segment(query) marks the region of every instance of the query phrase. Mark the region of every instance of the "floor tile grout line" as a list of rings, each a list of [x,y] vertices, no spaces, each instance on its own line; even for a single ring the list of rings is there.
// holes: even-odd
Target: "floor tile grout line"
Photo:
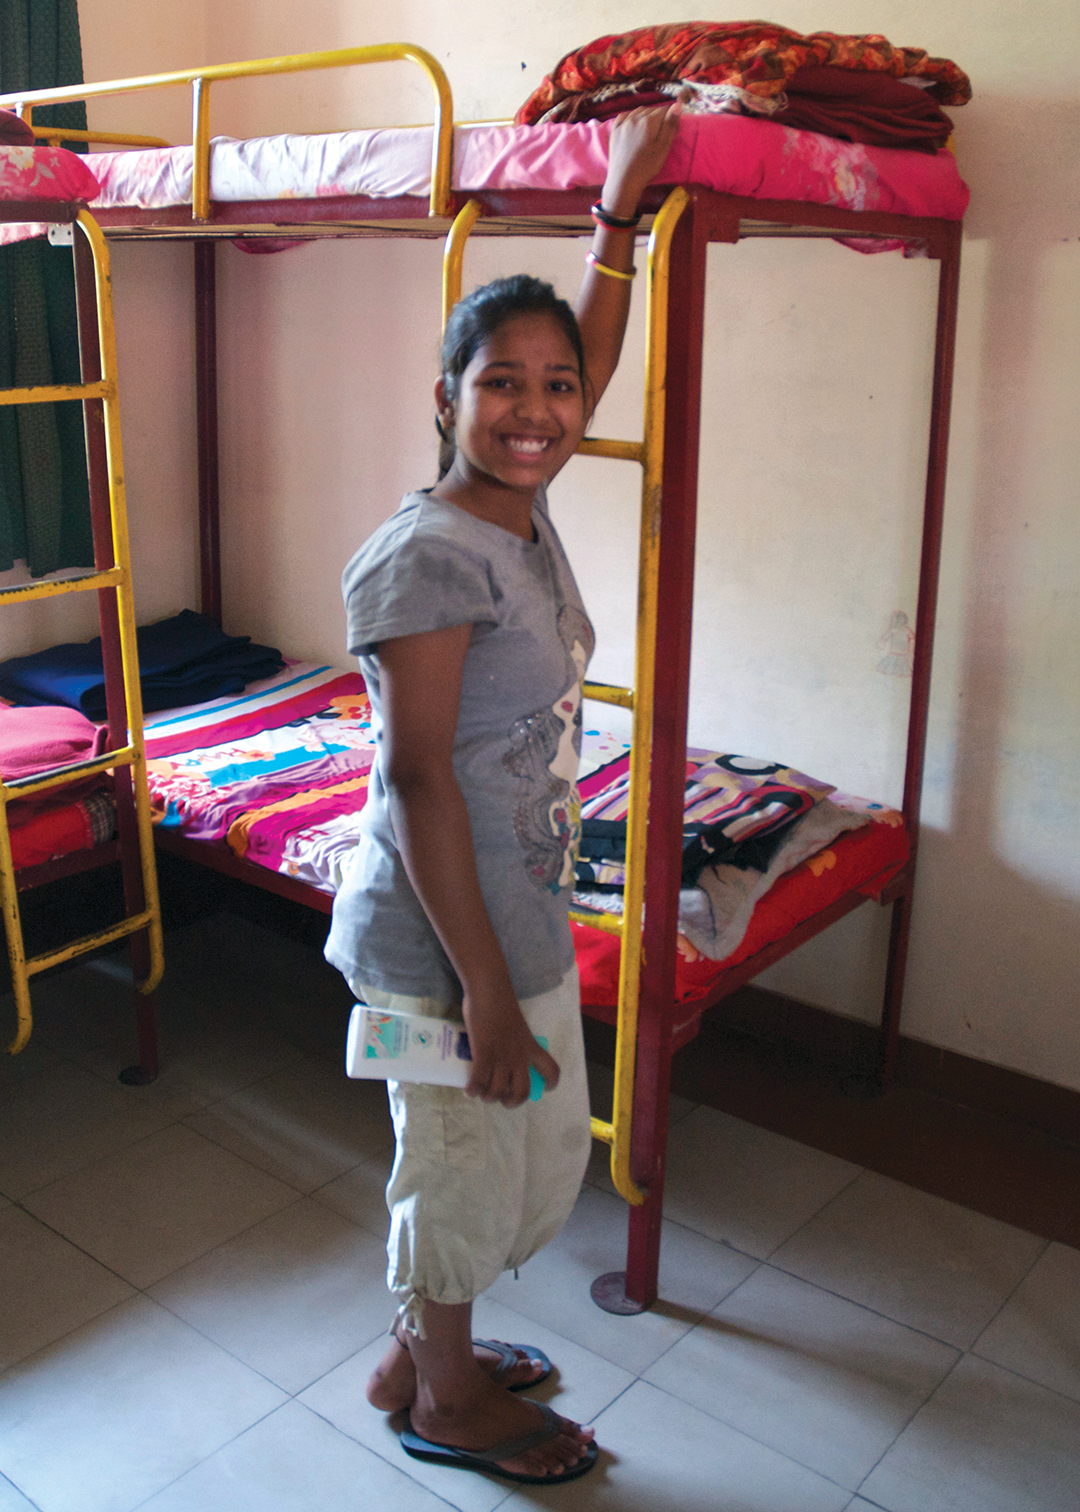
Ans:
[[[867,1473],[860,1484],[864,1483],[866,1478],[870,1475],[884,1457],[895,1444],[897,1440],[915,1418],[923,1409],[960,1364],[963,1359],[967,1357],[970,1351],[918,1329],[912,1327],[888,1316],[846,1297],[839,1293],[831,1292],[826,1288],[818,1286],[817,1283],[809,1282],[800,1277],[791,1277],[803,1284],[811,1286],[827,1295],[833,1296],[874,1316],[880,1317],[883,1321],[891,1323],[908,1331],[916,1334],[953,1351],[957,1355],[941,1378],[928,1392],[921,1402],[916,1406],[890,1443],[879,1458]],[[773,1266],[769,1261],[761,1261],[755,1271],[741,1281],[708,1313],[699,1321],[703,1322],[705,1318],[711,1318],[717,1310],[733,1297],[738,1290],[749,1282],[763,1267],[770,1270],[779,1271],[779,1267]],[[672,1345],[659,1356],[657,1360],[664,1358],[669,1351],[700,1326],[700,1322],[693,1325],[686,1335],[677,1340],[673,1341]],[[741,1428],[736,1428],[736,1425],[718,1417],[717,1419],[736,1431],[746,1433],[746,1437],[755,1437]],[[673,1393],[657,1385],[656,1389],[661,1390],[678,1401],[683,1401]],[[1058,1391],[1057,1395],[1062,1396],[1067,1400],[1076,1400]],[[1020,1372],[1012,1371],[1011,1373],[1025,1379]],[[645,1370],[651,1370],[656,1362],[655,1360],[651,1365],[647,1366]],[[857,1497],[860,1493],[857,1488],[852,1495]],[[813,1466],[806,1466],[805,1468],[813,1470]],[[814,1474],[821,1474],[822,1472],[814,1470]],[[780,1273],[788,1276],[789,1272],[780,1272]],[[1031,1384],[1042,1385],[1038,1381]],[[646,1381],[649,1386],[655,1383]],[[795,1463],[803,1462],[794,1459]],[[714,1416],[707,1412],[706,1416]],[[824,1479],[832,1479],[827,1475]],[[758,1442],[765,1442],[761,1440],[754,1440]],[[795,1459],[793,1456],[785,1457]],[[998,1367],[1004,1369],[1007,1367]],[[774,1447],[769,1445],[765,1447]],[[775,1451],[782,1453],[784,1451]],[[986,1362],[993,1364],[994,1362]]]
[[[297,1192],[291,1200],[273,1212],[255,1220],[234,1234],[218,1241],[196,1255],[190,1257],[174,1268],[153,1280],[141,1285],[133,1281],[85,1249],[59,1230],[55,1229],[35,1214],[24,1209],[29,1217],[54,1233],[60,1238],[119,1279],[127,1285],[132,1287],[135,1294],[147,1297],[150,1301],[158,1303],[158,1299],[150,1295],[150,1289],[161,1284],[188,1266],[204,1259],[218,1249],[241,1238],[257,1226],[280,1213],[284,1213],[303,1199],[306,1194]],[[340,1213],[336,1214],[368,1237],[379,1237],[371,1235],[352,1219]],[[99,1317],[112,1308],[105,1308],[102,1313],[94,1316]],[[80,1323],[76,1328],[68,1331],[70,1333],[85,1325]],[[116,1305],[121,1305],[132,1298],[126,1298]],[[61,1338],[66,1338],[69,1334],[64,1334]],[[94,1321],[89,1318],[86,1322]]]
[[[135,1137],[102,1154],[92,1157],[83,1164],[52,1177],[46,1181],[25,1191],[18,1199],[0,1187],[0,1192],[14,1202],[20,1202],[39,1193],[55,1183],[86,1172],[100,1162],[112,1158],[182,1123],[182,1118],[175,1118],[148,1132]],[[85,1068],[72,1063],[74,1067],[93,1079],[92,1074]]]
[[[975,1353],[978,1344],[987,1330],[1006,1308],[1024,1283],[1045,1257],[1051,1245],[1058,1241],[1046,1240],[1043,1248],[1023,1276],[1019,1278],[1014,1286],[1002,1302],[1000,1307],[986,1323],[976,1338],[969,1347],[970,1352]]]
[[[430,1495],[435,1496],[456,1512],[460,1512],[458,1505],[443,1497],[438,1493],[432,1491],[407,1468],[400,1465],[380,1449],[364,1442],[346,1429],[333,1421],[317,1408],[306,1402],[297,1403],[348,1439],[406,1477]],[[504,1500],[514,1493],[512,1486]],[[399,1451],[404,1455],[404,1450]],[[304,1390],[310,1389],[305,1386]]]
[[[308,1191],[295,1185],[294,1181],[270,1171],[259,1165],[245,1155],[241,1154],[227,1145],[210,1133],[192,1127],[188,1119],[198,1115],[190,1114],[181,1118],[178,1123],[198,1138],[242,1162],[261,1175],[277,1181],[291,1189],[301,1197],[311,1195]],[[208,1111],[202,1108],[199,1113]]]
[[[731,1431],[756,1444],[790,1463],[798,1466],[851,1496],[859,1495],[858,1490],[845,1485],[831,1476],[780,1449],[728,1420],[685,1401],[669,1390],[649,1381],[641,1381],[644,1385],[661,1393],[684,1408],[690,1407],[716,1422],[720,1423]]]
[[[712,1317],[716,1310],[723,1306],[744,1285],[752,1279],[767,1262],[758,1260],[752,1271],[745,1277],[733,1284],[716,1303],[713,1308],[701,1314],[685,1333],[676,1338],[652,1361],[644,1368],[649,1371],[673,1349],[701,1327],[706,1320]],[[644,1372],[638,1375],[639,1380],[644,1380]],[[650,1385],[654,1383],[645,1382]]]
[[[868,1167],[859,1167],[855,1175],[821,1205],[815,1212],[770,1250],[769,1254],[764,1258],[768,1261],[786,1244],[790,1242],[821,1216],[831,1205],[837,1201],[868,1173]]]
[[[0,1470],[0,1481],[10,1485],[16,1493],[24,1499],[31,1508],[35,1509],[35,1512],[42,1512],[40,1504],[36,1502],[12,1480],[4,1473]],[[0,1372],[1,1377],[4,1372]]]
[[[247,1433],[282,1409],[287,1403],[281,1402],[272,1408],[223,1443],[202,1457],[172,1480],[154,1490],[142,1501],[129,1508],[126,1512],[138,1512],[156,1497],[196,1470],[202,1465],[235,1443]]]
[[[762,1263],[775,1272],[845,1302],[881,1319],[962,1354],[972,1347],[942,1338],[926,1329],[893,1316],[817,1281],[813,1281],[768,1259]]]
[[[261,1377],[292,1400],[336,1370],[381,1338],[386,1330],[379,1331],[340,1360],[329,1366],[318,1375],[292,1391],[268,1375],[265,1371],[239,1355],[230,1347],[206,1332],[203,1328],[184,1317],[161,1298],[151,1296],[148,1290],[143,1290],[140,1294],[153,1304],[160,1307],[180,1323],[202,1337],[210,1344],[235,1360],[239,1365]],[[161,1282],[153,1282],[154,1287]]]
[[[1005,1365],[978,1354],[973,1348],[964,1352],[964,1359],[971,1358],[981,1364],[1003,1372],[1026,1384],[1031,1385],[1075,1406],[1080,1405],[1080,1396],[1073,1396],[1025,1374],[1014,1367]]]
[[[967,1355],[965,1351],[960,1353],[956,1359],[938,1382],[919,1405],[910,1415],[889,1444],[864,1476],[856,1493],[861,1495],[861,1488],[889,1454],[922,1411],[926,1408],[958,1368]]]
[[[35,1348],[19,1360],[12,1362],[0,1372],[0,1381],[5,1376],[26,1366],[40,1355],[63,1344],[76,1333],[92,1324],[98,1324],[110,1314],[130,1304],[136,1296],[145,1295],[136,1289],[133,1295],[119,1300],[52,1340]],[[0,1477],[5,1473],[0,1468]]]
[[[10,1198],[11,1205],[21,1212],[33,1222],[37,1224],[125,1284],[132,1287],[136,1293],[142,1290],[106,1262],[101,1260],[73,1239],[63,1233],[52,1224],[31,1211],[22,1202]]]

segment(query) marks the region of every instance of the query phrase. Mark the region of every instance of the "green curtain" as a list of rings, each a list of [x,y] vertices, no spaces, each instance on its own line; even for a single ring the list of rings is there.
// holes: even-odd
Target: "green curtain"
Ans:
[[[24,559],[35,578],[61,568],[93,564],[93,555],[81,404],[71,403],[0,408],[0,571]],[[37,239],[0,248],[0,388],[80,381],[73,270],[70,250]],[[83,79],[77,0],[0,0],[0,93],[80,83]],[[33,122],[86,129],[86,106],[78,102],[36,110]]]

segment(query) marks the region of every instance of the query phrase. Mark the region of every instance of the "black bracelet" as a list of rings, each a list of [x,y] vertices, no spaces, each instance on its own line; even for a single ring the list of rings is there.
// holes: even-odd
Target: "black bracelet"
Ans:
[[[641,213],[631,218],[617,217],[604,209],[601,202],[597,201],[591,208],[591,216],[597,223],[609,229],[616,230],[634,230],[641,220]]]

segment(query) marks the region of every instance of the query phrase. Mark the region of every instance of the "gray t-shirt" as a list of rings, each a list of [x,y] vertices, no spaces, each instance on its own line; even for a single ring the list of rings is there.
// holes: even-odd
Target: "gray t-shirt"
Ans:
[[[594,645],[593,632],[541,489],[532,510],[535,540],[524,539],[423,492],[412,493],[352,558],[343,575],[350,654],[356,654],[373,704],[378,754],[373,770],[359,845],[336,897],[326,956],[348,979],[394,992],[460,1003],[462,986],[408,880],[397,847],[382,774],[379,641],[471,623],[453,757],[455,775],[466,801],[483,898],[520,999],[555,988],[574,961],[567,916],[580,828],[576,778],[581,733],[580,684]]]

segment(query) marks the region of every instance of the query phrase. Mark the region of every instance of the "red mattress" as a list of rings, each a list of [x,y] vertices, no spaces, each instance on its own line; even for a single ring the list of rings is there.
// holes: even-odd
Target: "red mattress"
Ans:
[[[788,936],[799,925],[815,917],[851,890],[876,899],[903,867],[910,853],[909,836],[893,811],[886,811],[891,818],[845,833],[819,853],[779,879],[755,907],[747,932],[736,950],[722,962],[707,959],[680,934],[676,976],[676,1001],[681,1004],[693,1003],[707,997],[719,975]],[[610,1007],[617,1002],[621,942],[617,937],[574,922],[572,928],[582,984],[582,1003],[588,1007]]]

